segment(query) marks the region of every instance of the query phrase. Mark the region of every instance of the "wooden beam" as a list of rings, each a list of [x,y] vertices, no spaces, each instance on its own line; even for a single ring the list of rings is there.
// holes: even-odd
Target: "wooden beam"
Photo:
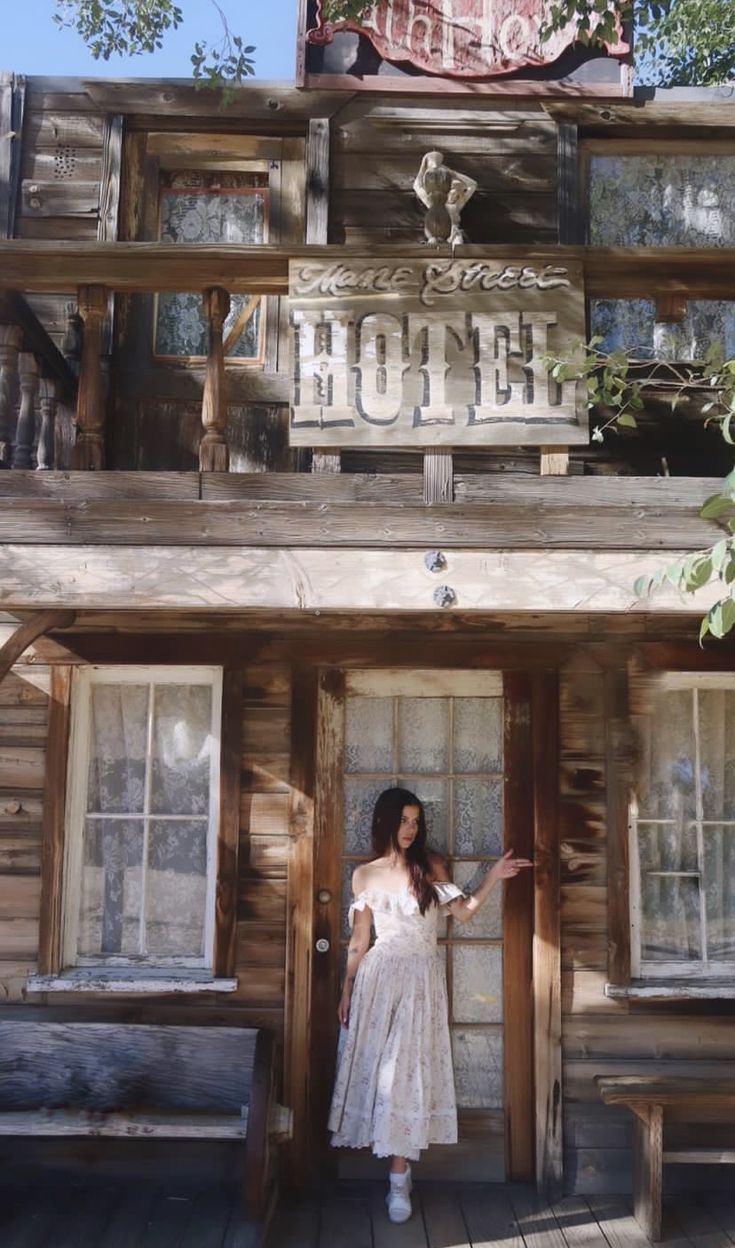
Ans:
[[[609,505],[602,498],[598,506],[572,502],[573,490],[558,505],[540,489],[536,498],[530,490],[519,494],[517,502],[408,503],[302,501],[146,500],[144,504],[133,499],[76,501],[0,497],[0,542],[23,546],[139,546],[316,547],[394,549],[421,548],[496,550],[589,549],[593,551],[658,549],[663,559],[670,550],[696,550],[715,541],[719,530],[714,522],[700,519],[696,506],[657,507],[653,501],[633,509],[626,503]]]
[[[629,983],[631,969],[630,950],[628,810],[632,760],[632,731],[629,716],[627,670],[615,667],[607,670],[605,674],[606,781],[607,787],[607,853],[608,977],[613,984],[620,985]]]
[[[12,238],[14,234],[20,177],[22,134],[26,92],[26,79],[5,71],[0,71],[0,238]]]
[[[217,882],[215,918],[214,972],[218,978],[235,976],[236,960],[238,866],[242,764],[242,736],[244,676],[242,670],[228,668],[224,671],[222,701],[222,744],[220,766],[220,802],[217,844]]]
[[[560,244],[569,245],[581,244],[584,240],[584,230],[580,209],[580,178],[578,148],[578,126],[573,122],[564,120],[559,122],[557,146],[559,239]]]
[[[103,326],[108,308],[108,295],[104,286],[80,286],[78,300],[79,312],[84,323],[84,332],[76,411],[77,439],[73,449],[73,467],[79,470],[100,470],[104,468],[105,458],[105,404],[101,354],[102,350]]]
[[[0,582],[3,587],[3,608],[11,611],[66,607],[126,611],[149,609],[280,609],[299,611],[453,612],[590,613],[611,612],[699,616],[717,601],[718,587],[714,584],[684,595],[667,585],[648,598],[638,599],[632,589],[636,578],[650,576],[686,552],[568,550],[452,550],[443,581],[455,594],[453,606],[439,608],[433,599],[437,578],[425,567],[423,542],[421,549],[389,550],[365,547],[357,561],[351,548],[232,547],[224,558],[220,546],[0,546]]]
[[[327,941],[326,949],[317,955],[312,967],[310,1004],[312,1024],[311,1045],[309,1058],[312,1077],[310,1092],[311,1165],[313,1174],[323,1173],[335,1162],[327,1149],[326,1126],[334,1077],[338,1025],[335,1007],[339,997],[339,943],[340,937],[342,876],[339,850],[343,812],[344,733],[345,681],[343,672],[329,668],[320,674],[319,685],[315,809],[314,888],[329,898],[318,905],[312,939]]]
[[[513,1040],[504,1047],[506,1132],[507,1140],[506,1165],[508,1181],[529,1183],[534,1179],[535,1135],[534,1050],[533,1021],[533,960],[534,891],[532,874],[528,871],[515,880],[504,896],[503,946],[504,1022],[507,1036]],[[504,676],[504,769],[506,777],[504,799],[504,850],[513,849],[517,855],[533,858],[534,844],[532,787],[528,782],[529,761],[532,756],[531,718],[531,686],[528,672],[506,672]]]
[[[35,240],[0,240],[0,289],[26,291],[65,292],[79,285],[103,285],[112,290],[137,292],[199,290],[220,286],[232,293],[288,295],[288,259],[308,258],[310,262],[349,263],[350,259],[364,258],[365,246],[304,246],[269,244],[254,246],[214,246],[133,242],[99,243]],[[582,262],[587,296],[597,298],[652,298],[680,294],[692,299],[729,299],[735,279],[735,248],[543,248],[514,244],[495,248],[491,254],[501,254],[506,261],[538,266]],[[462,259],[486,259],[489,248],[469,245],[457,250]],[[370,250],[374,260],[395,260],[396,249],[383,246]],[[401,250],[401,259],[426,260],[426,251],[411,246]]]
[[[297,665],[292,673],[291,720],[289,842],[287,903],[287,940],[285,1005],[284,1100],[294,1112],[294,1141],[287,1155],[289,1182],[299,1187],[308,1182],[311,1168],[309,1055],[311,1051],[311,1011],[310,1006],[315,895],[314,880],[314,828],[318,685],[316,668]]]
[[[70,725],[72,668],[68,666],[54,666],[51,671],[49,715],[45,762],[42,843],[40,919],[38,969],[41,975],[58,975],[62,968],[62,943],[63,871],[65,840],[65,816],[68,748]]]
[[[229,453],[227,441],[227,390],[225,370],[223,334],[224,322],[230,307],[230,300],[226,289],[215,287],[204,292],[204,312],[208,325],[209,345],[202,402],[202,420],[203,434],[199,450],[199,466],[201,471],[212,471],[227,472],[229,464]]]
[[[330,145],[330,123],[328,118],[315,118],[309,121],[306,148],[306,222],[305,241],[310,244],[326,244],[328,240]]]
[[[563,1131],[561,1017],[561,963],[560,862],[558,835],[559,706],[557,672],[534,672],[532,698],[533,778],[534,798],[535,923],[533,957],[536,1105],[536,1184],[551,1200],[560,1196],[563,1185]]]
[[[16,629],[0,648],[0,683],[23,653],[39,638],[53,629],[67,628],[74,623],[77,614],[73,611],[54,608],[41,611],[21,624]]]

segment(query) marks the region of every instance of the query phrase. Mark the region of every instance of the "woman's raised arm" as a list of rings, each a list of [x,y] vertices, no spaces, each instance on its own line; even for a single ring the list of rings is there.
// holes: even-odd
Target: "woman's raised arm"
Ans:
[[[534,866],[531,860],[515,857],[511,848],[493,866],[484,876],[480,884],[468,898],[457,898],[446,907],[455,920],[462,923],[470,921],[484,904],[495,886],[502,880],[513,878],[522,870]],[[436,855],[433,865],[432,878],[434,882],[450,881],[449,873],[444,859]]]

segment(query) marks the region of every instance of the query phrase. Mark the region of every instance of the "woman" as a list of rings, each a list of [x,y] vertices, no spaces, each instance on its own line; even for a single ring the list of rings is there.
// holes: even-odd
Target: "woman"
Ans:
[[[346,1033],[334,1091],[329,1122],[334,1147],[371,1147],[376,1156],[391,1156],[388,1213],[392,1222],[405,1222],[411,1215],[411,1164],[428,1145],[456,1143],[457,1124],[444,973],[437,955],[436,938],[439,907],[445,907],[457,922],[471,921],[498,882],[533,864],[508,852],[484,876],[479,886],[468,899],[450,880],[445,861],[426,847],[426,823],[422,804],[412,792],[394,787],[380,794],[373,813],[372,840],[375,859],[356,868],[352,881],[354,900],[348,913],[352,931],[338,1017]],[[371,926],[376,930],[376,943],[370,948]]]

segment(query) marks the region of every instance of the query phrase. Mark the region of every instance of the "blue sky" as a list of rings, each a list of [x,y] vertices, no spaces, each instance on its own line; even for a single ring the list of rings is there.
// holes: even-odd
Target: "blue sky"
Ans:
[[[0,68],[26,74],[117,77],[191,77],[190,52],[196,40],[218,38],[219,20],[210,0],[178,0],[185,21],[178,31],[169,33],[160,52],[129,59],[117,58],[107,62],[94,60],[74,31],[58,31],[51,16],[58,11],[54,0],[0,0],[2,23],[0,30]],[[256,47],[255,59],[257,77],[287,81],[294,76],[296,25],[296,0],[218,0],[232,27]]]

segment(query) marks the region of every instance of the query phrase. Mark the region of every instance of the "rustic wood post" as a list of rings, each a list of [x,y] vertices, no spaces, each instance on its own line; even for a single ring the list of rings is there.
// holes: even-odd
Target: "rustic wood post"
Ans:
[[[0,465],[10,468],[15,426],[14,405],[17,383],[18,355],[22,342],[22,332],[19,327],[8,324],[0,324]]]
[[[33,354],[23,351],[19,356],[18,363],[20,391],[20,403],[12,461],[13,468],[22,469],[31,468],[36,419],[36,398],[38,387],[38,365]]]
[[[108,292],[103,286],[85,286],[80,288],[78,302],[79,312],[84,323],[84,332],[76,412],[77,438],[73,451],[73,468],[83,470],[100,470],[104,468],[104,432],[105,420],[101,352],[103,325],[108,306]]]
[[[202,416],[203,436],[200,444],[199,463],[201,471],[229,471],[229,451],[226,434],[227,416],[227,406],[223,332],[224,322],[231,306],[228,293],[220,286],[205,290],[203,297],[205,315],[209,325],[209,348],[202,405]]]
[[[37,470],[49,470],[53,468],[55,455],[54,450],[56,406],[56,385],[53,380],[46,378],[41,378],[39,385],[40,428],[38,437]]]

